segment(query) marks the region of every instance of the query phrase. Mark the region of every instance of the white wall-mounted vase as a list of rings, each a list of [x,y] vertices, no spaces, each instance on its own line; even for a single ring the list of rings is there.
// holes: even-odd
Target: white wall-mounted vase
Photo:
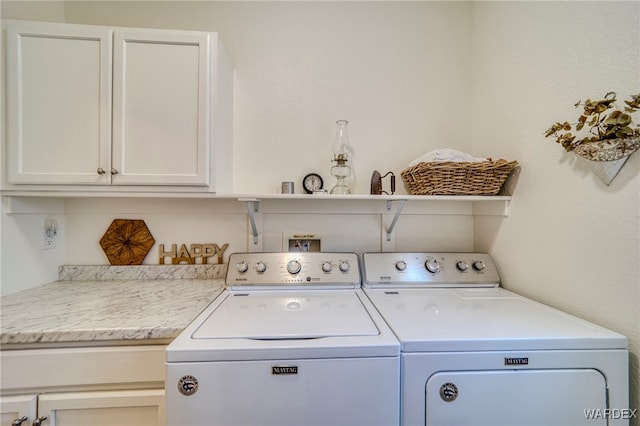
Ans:
[[[640,136],[635,137],[621,138],[582,144],[575,148],[574,152],[581,157],[587,159],[591,169],[602,181],[605,185],[609,185],[623,166],[631,154],[640,148]]]

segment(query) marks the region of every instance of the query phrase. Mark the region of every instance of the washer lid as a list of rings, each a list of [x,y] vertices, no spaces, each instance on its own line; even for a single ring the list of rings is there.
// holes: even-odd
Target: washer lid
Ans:
[[[320,291],[313,292],[273,291],[275,292],[229,292],[227,296],[192,335],[192,339],[240,339],[273,340],[309,339],[329,337],[368,336],[378,336],[379,331],[360,299],[355,292]]]
[[[366,289],[367,293],[400,341],[403,352],[454,351],[579,349],[616,349],[627,348],[627,340],[624,336],[500,288],[458,289],[403,289],[395,291],[379,289]]]

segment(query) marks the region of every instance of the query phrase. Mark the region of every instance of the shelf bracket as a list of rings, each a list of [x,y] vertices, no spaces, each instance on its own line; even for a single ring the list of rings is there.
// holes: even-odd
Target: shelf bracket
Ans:
[[[396,225],[400,215],[402,211],[407,200],[405,198],[400,200],[393,218],[389,226],[386,230],[386,239],[388,242],[391,241],[391,235]],[[393,200],[387,200],[387,204],[386,209],[389,213],[392,209]]]
[[[247,211],[248,211],[251,228],[252,233],[253,237],[253,241],[254,245],[257,245],[259,240],[258,237],[258,232],[255,217],[255,213],[259,212],[259,200],[242,200],[246,202]]]

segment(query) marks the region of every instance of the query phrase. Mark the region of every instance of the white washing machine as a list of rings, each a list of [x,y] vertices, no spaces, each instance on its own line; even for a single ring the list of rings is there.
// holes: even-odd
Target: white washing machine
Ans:
[[[462,425],[513,426],[626,425],[635,414],[628,406],[628,363],[627,340],[624,336],[500,288],[498,271],[489,255],[474,253],[365,253],[363,257],[363,285],[365,291],[401,342],[401,425]]]
[[[207,425],[277,426],[330,425],[399,425],[399,397],[400,351],[399,342],[361,289],[361,277],[357,255],[353,253],[306,253],[235,253],[230,256],[225,291],[189,326],[168,346],[166,386],[167,400],[167,424],[176,426]]]

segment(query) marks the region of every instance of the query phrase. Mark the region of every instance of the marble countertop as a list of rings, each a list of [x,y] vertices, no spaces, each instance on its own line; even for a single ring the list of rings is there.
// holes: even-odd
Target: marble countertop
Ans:
[[[224,288],[224,273],[226,265],[155,265],[116,267],[103,266],[61,267],[58,281],[5,296],[0,298],[0,345],[14,345],[55,344],[60,346],[68,344],[136,344],[167,343],[181,332]]]

